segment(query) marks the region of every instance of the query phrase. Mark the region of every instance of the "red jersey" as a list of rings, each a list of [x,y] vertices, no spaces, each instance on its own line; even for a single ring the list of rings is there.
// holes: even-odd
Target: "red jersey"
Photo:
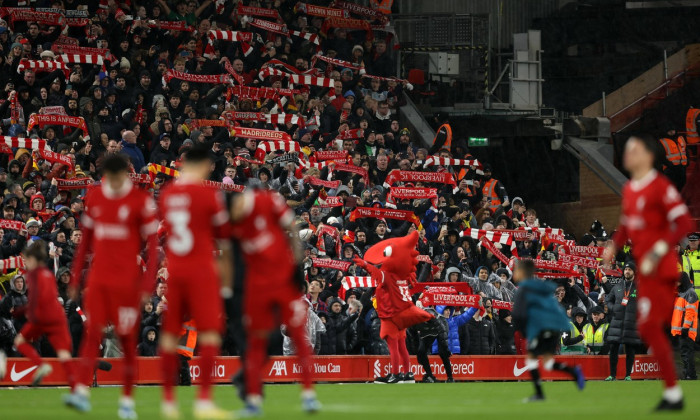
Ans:
[[[155,248],[155,234],[157,230],[156,209],[153,199],[144,191],[134,187],[131,181],[127,180],[121,191],[114,190],[105,183],[91,188],[86,195],[85,202],[86,207],[81,219],[81,227],[85,232],[76,256],[72,276],[74,283],[79,281],[87,250],[91,249],[94,254],[91,265],[89,281],[106,284],[122,283],[126,280],[137,284],[143,277],[143,271],[136,260],[143,248],[144,238],[148,238],[150,248]],[[154,271],[156,261],[149,261],[149,272]],[[148,290],[151,285],[143,284],[144,290]],[[155,256],[155,250],[151,249],[151,255]]]
[[[28,297],[28,305],[26,315],[29,322],[37,324],[49,324],[58,322],[66,317],[64,310],[58,300],[58,294],[56,278],[50,270],[45,267],[41,267],[26,273],[25,278],[27,283]]]
[[[177,180],[162,190],[159,199],[159,207],[167,236],[166,254],[168,261],[168,269],[170,273],[187,272],[197,271],[201,265],[214,265],[215,239],[224,237],[222,227],[230,220],[224,205],[223,195],[220,191],[209,187],[181,180]]]
[[[295,264],[293,252],[290,246],[286,227],[290,226],[294,217],[293,213],[281,195],[268,191],[258,190],[244,192],[241,197],[244,201],[244,214],[232,227],[232,236],[240,241],[241,249],[248,265],[261,282],[274,282],[275,274],[281,267],[288,268]]]
[[[677,190],[664,175],[653,170],[642,179],[637,181],[631,180],[623,187],[622,206],[622,213],[618,229],[613,239],[618,247],[622,247],[629,238],[632,243],[632,255],[639,265],[643,258],[653,247],[656,242],[661,239],[665,240],[671,248],[677,243],[690,231],[692,224],[688,209]],[[670,273],[677,273],[678,256],[671,250],[659,263],[659,272]]]
[[[409,281],[400,279],[396,275],[379,270],[381,272],[376,276],[377,286],[376,292],[377,306],[377,311],[379,318],[391,318],[408,309],[415,306],[411,298],[410,287]],[[374,270],[370,270],[375,278]]]

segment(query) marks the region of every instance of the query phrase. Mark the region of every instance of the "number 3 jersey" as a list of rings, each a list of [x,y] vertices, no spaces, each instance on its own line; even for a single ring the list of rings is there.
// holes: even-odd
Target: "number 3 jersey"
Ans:
[[[198,184],[181,180],[177,180],[166,187],[160,195],[159,200],[160,217],[166,230],[167,238],[166,255],[171,276],[181,273],[195,273],[202,268],[214,265],[215,239],[226,237],[226,226],[229,220],[228,213],[225,208],[222,193],[218,190]]]

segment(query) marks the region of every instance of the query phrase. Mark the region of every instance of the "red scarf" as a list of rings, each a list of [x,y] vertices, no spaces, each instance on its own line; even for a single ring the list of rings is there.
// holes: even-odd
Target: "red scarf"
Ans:
[[[298,13],[303,13],[312,16],[317,16],[325,18],[335,17],[344,18],[350,17],[347,10],[338,9],[334,8],[318,6],[311,4],[309,4],[298,2],[295,7],[295,11]]]
[[[319,186],[331,189],[336,189],[340,186],[341,182],[339,180],[333,181],[327,181],[320,179],[316,177],[308,177],[308,183],[315,186]]]
[[[468,283],[456,282],[425,282],[421,283],[416,283],[413,287],[412,293],[417,293],[423,291],[426,293],[458,293],[471,294],[472,290]]]
[[[129,179],[135,184],[142,185],[146,184],[150,184],[152,181],[150,174],[138,174],[129,172],[128,175]]]
[[[330,162],[329,164],[332,168],[331,171],[339,171],[348,172],[361,175],[365,184],[369,184],[369,176],[367,170],[362,167],[359,167],[354,165],[334,162]]]
[[[7,229],[20,231],[21,230],[25,230],[26,228],[25,223],[21,221],[12,220],[0,219],[0,229]]]
[[[387,218],[412,222],[415,226],[420,226],[420,221],[416,215],[411,211],[379,208],[359,207],[350,212],[350,221],[354,221],[359,218]]]
[[[480,307],[481,295],[471,295],[449,294],[442,293],[438,294],[430,293],[424,293],[421,303],[425,306],[443,305],[446,306],[469,307]]]
[[[346,272],[352,263],[353,262],[328,259],[324,259],[312,258],[312,267],[328,268]]]
[[[60,115],[67,116],[67,114],[64,107],[62,106],[46,106],[48,107],[43,107],[39,109],[39,114],[44,115]]]
[[[244,6],[242,2],[238,2],[237,14],[240,16],[260,16],[265,17],[272,18],[276,20],[281,19],[278,11],[274,9],[270,9],[266,8],[249,6]]]
[[[31,21],[36,22],[41,25],[56,26],[64,27],[66,23],[65,18],[62,14],[58,13],[44,12],[39,12],[28,9],[20,8],[7,8],[10,9],[10,20],[12,25],[16,21]]]
[[[367,31],[369,36],[372,36],[372,27],[368,21],[360,19],[344,18],[334,17],[330,17],[325,19],[323,23],[320,31],[321,35],[325,36],[330,28],[341,28],[353,30],[360,30]]]
[[[67,54],[65,53],[60,55],[56,56],[56,60],[65,63],[69,63],[101,65],[104,63],[104,56],[96,54],[76,53]]]
[[[312,67],[315,66],[316,60],[320,60],[335,66],[352,69],[354,70],[358,70],[361,75],[366,73],[365,67],[360,65],[356,65],[348,61],[327,57],[319,54],[313,56],[311,62]]]
[[[163,79],[165,83],[169,83],[171,79],[176,79],[183,80],[195,83],[216,84],[222,84],[229,83],[230,80],[228,74],[209,75],[205,75],[191,74],[177,71],[170,69],[163,75]]]
[[[13,90],[10,94],[10,104],[11,124],[15,124],[19,122],[20,114],[20,106],[18,102],[17,96],[17,92]]]
[[[68,166],[70,170],[73,170],[74,165],[72,159],[67,155],[62,155],[58,153],[51,151],[47,149],[37,149],[36,152],[40,157],[45,160],[53,163],[57,163]]]
[[[329,150],[331,151],[317,151],[313,154],[315,158],[320,161],[330,160],[339,161],[344,161],[347,157],[349,153],[345,150],[335,151]]]
[[[179,31],[192,32],[196,29],[192,26],[189,26],[186,21],[165,21],[161,20],[154,23],[149,22],[148,25],[150,28],[154,28],[158,27],[165,30],[172,31]]]
[[[232,66],[228,58],[225,57],[224,66],[226,70],[234,79],[239,85],[245,85],[245,82],[242,76],[237,73]],[[229,88],[229,95],[231,91],[231,88]]]
[[[437,183],[451,185],[455,193],[458,189],[453,177],[452,174],[446,172],[442,173],[430,172],[402,171],[394,168],[388,175],[384,183],[384,187],[388,188],[397,182],[412,182]]]
[[[326,196],[325,198],[321,199],[319,197],[319,207],[324,208],[342,207],[344,203],[342,197],[334,196]]]
[[[581,267],[585,267],[594,269],[599,267],[599,262],[595,259],[565,254],[560,254],[557,259],[562,262],[571,263]]]
[[[266,121],[266,114],[259,112],[238,112],[240,111],[232,112],[224,112],[224,117],[230,118],[237,121]]]
[[[0,261],[0,269],[4,273],[12,270],[21,269],[25,267],[23,257],[19,256],[11,257]]]
[[[288,133],[281,131],[277,131],[273,130],[252,128],[242,127],[236,127],[236,137],[243,137],[257,139],[261,140],[278,141],[292,142],[293,141],[291,137]]]
[[[31,114],[27,127],[27,131],[30,131],[37,124],[41,129],[47,125],[58,125],[69,126],[77,128],[83,132],[84,136],[89,138],[87,126],[83,117],[79,117],[59,115],[49,115]]]
[[[508,265],[510,260],[499,250],[497,249],[493,243],[487,237],[483,237],[482,241],[482,245],[488,249],[494,256],[506,265]]]
[[[246,187],[242,185],[234,184],[230,184],[207,180],[203,180],[203,186],[210,187],[226,191],[243,192]]]
[[[336,138],[337,139],[341,140],[360,139],[364,137],[364,130],[360,128],[356,129],[353,129],[340,132]]]
[[[350,11],[352,13],[365,17],[367,17],[373,20],[378,20],[383,22],[387,22],[388,18],[378,10],[347,1],[336,0],[331,3],[332,7],[333,6]]]
[[[418,199],[431,199],[432,205],[437,208],[437,189],[433,188],[414,188],[392,187],[386,199],[388,204],[389,203],[395,204],[394,199],[401,199],[399,200],[407,199],[411,200]]]
[[[271,32],[283,35],[289,38],[289,31],[286,24],[282,24],[268,21],[254,18],[248,23],[252,26]]]
[[[86,177],[84,178],[62,179],[57,179],[58,185],[58,190],[68,190],[83,189],[88,187],[92,185],[95,181],[91,178]]]
[[[605,249],[604,247],[595,247],[577,246],[563,246],[565,253],[570,255],[577,256],[589,257],[600,258],[602,257]]]
[[[319,252],[319,255],[326,255],[325,243],[324,239],[324,235],[328,235],[332,237],[335,241],[336,245],[336,255],[340,256],[341,250],[341,243],[339,230],[334,227],[328,225],[324,225],[320,227],[318,235],[317,244],[317,248]]]

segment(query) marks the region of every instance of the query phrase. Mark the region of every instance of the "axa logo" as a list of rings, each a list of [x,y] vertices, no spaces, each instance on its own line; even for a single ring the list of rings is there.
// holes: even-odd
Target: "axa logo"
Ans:
[[[16,365],[13,365],[10,373],[10,377],[13,382],[15,382],[19,381],[32,372],[38,368],[38,366],[34,366],[18,372],[16,370]]]
[[[375,378],[376,377],[381,377],[381,365],[379,360],[376,360],[373,368]]]
[[[272,366],[268,376],[273,376],[273,372],[274,372],[274,376],[286,376],[287,374],[287,368],[286,361],[275,361]]]
[[[520,376],[528,370],[527,365],[527,364],[523,367],[522,368],[518,368],[517,363],[517,361],[516,361],[513,368],[513,374],[515,377],[519,377]]]

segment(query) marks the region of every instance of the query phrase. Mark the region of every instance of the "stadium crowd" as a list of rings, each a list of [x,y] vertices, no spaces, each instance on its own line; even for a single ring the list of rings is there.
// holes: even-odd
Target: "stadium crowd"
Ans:
[[[0,83],[5,93],[0,109],[4,139],[0,171],[0,191],[4,191],[0,235],[4,274],[0,291],[0,345],[10,355],[12,338],[24,323],[21,308],[27,301],[19,253],[38,237],[50,243],[50,267],[54,270],[77,352],[84,320],[79,304],[66,295],[73,255],[81,239],[80,222],[85,187],[99,180],[103,156],[119,153],[127,156],[133,169],[132,182],[157,194],[177,174],[178,160],[195,142],[208,145],[215,163],[211,185],[233,193],[248,188],[276,189],[296,212],[298,230],[304,246],[310,340],[317,354],[388,354],[387,346],[379,337],[379,322],[369,288],[343,286],[366,275],[352,260],[380,240],[420,231],[418,282],[462,282],[485,299],[479,312],[457,307],[436,307],[443,318],[451,354],[523,354],[523,340],[515,335],[509,310],[494,308],[494,302],[512,302],[515,289],[507,262],[513,255],[557,262],[565,245],[604,246],[610,237],[598,221],[579,239],[548,228],[521,197],[511,197],[488,165],[471,157],[464,140],[441,129],[432,147],[424,149],[408,129],[400,127],[398,111],[411,84],[398,78],[391,47],[396,44],[383,11],[343,1],[313,0],[304,3],[288,0],[263,1],[161,0],[131,1],[37,0],[29,10],[7,0],[0,11]],[[629,327],[630,306],[620,307],[619,299],[634,272],[627,248],[617,256],[620,266],[600,266],[593,256],[586,265],[577,265],[578,277],[558,278],[557,297],[572,318],[572,330],[562,338],[562,353],[618,354],[620,344],[639,345],[639,339]],[[167,267],[162,262],[154,297],[142,309],[140,355],[154,357],[162,313],[167,310]],[[483,232],[520,229],[523,234],[486,247]],[[120,355],[119,345],[112,342],[104,346],[107,357]],[[294,351],[280,333],[277,354]],[[418,350],[420,338],[416,332],[410,336],[412,353]],[[690,243],[689,255],[697,260],[697,235]],[[448,115],[438,114],[435,125],[449,124]],[[42,356],[52,354],[46,343],[38,342]],[[228,355],[239,352],[228,341],[224,349]]]

